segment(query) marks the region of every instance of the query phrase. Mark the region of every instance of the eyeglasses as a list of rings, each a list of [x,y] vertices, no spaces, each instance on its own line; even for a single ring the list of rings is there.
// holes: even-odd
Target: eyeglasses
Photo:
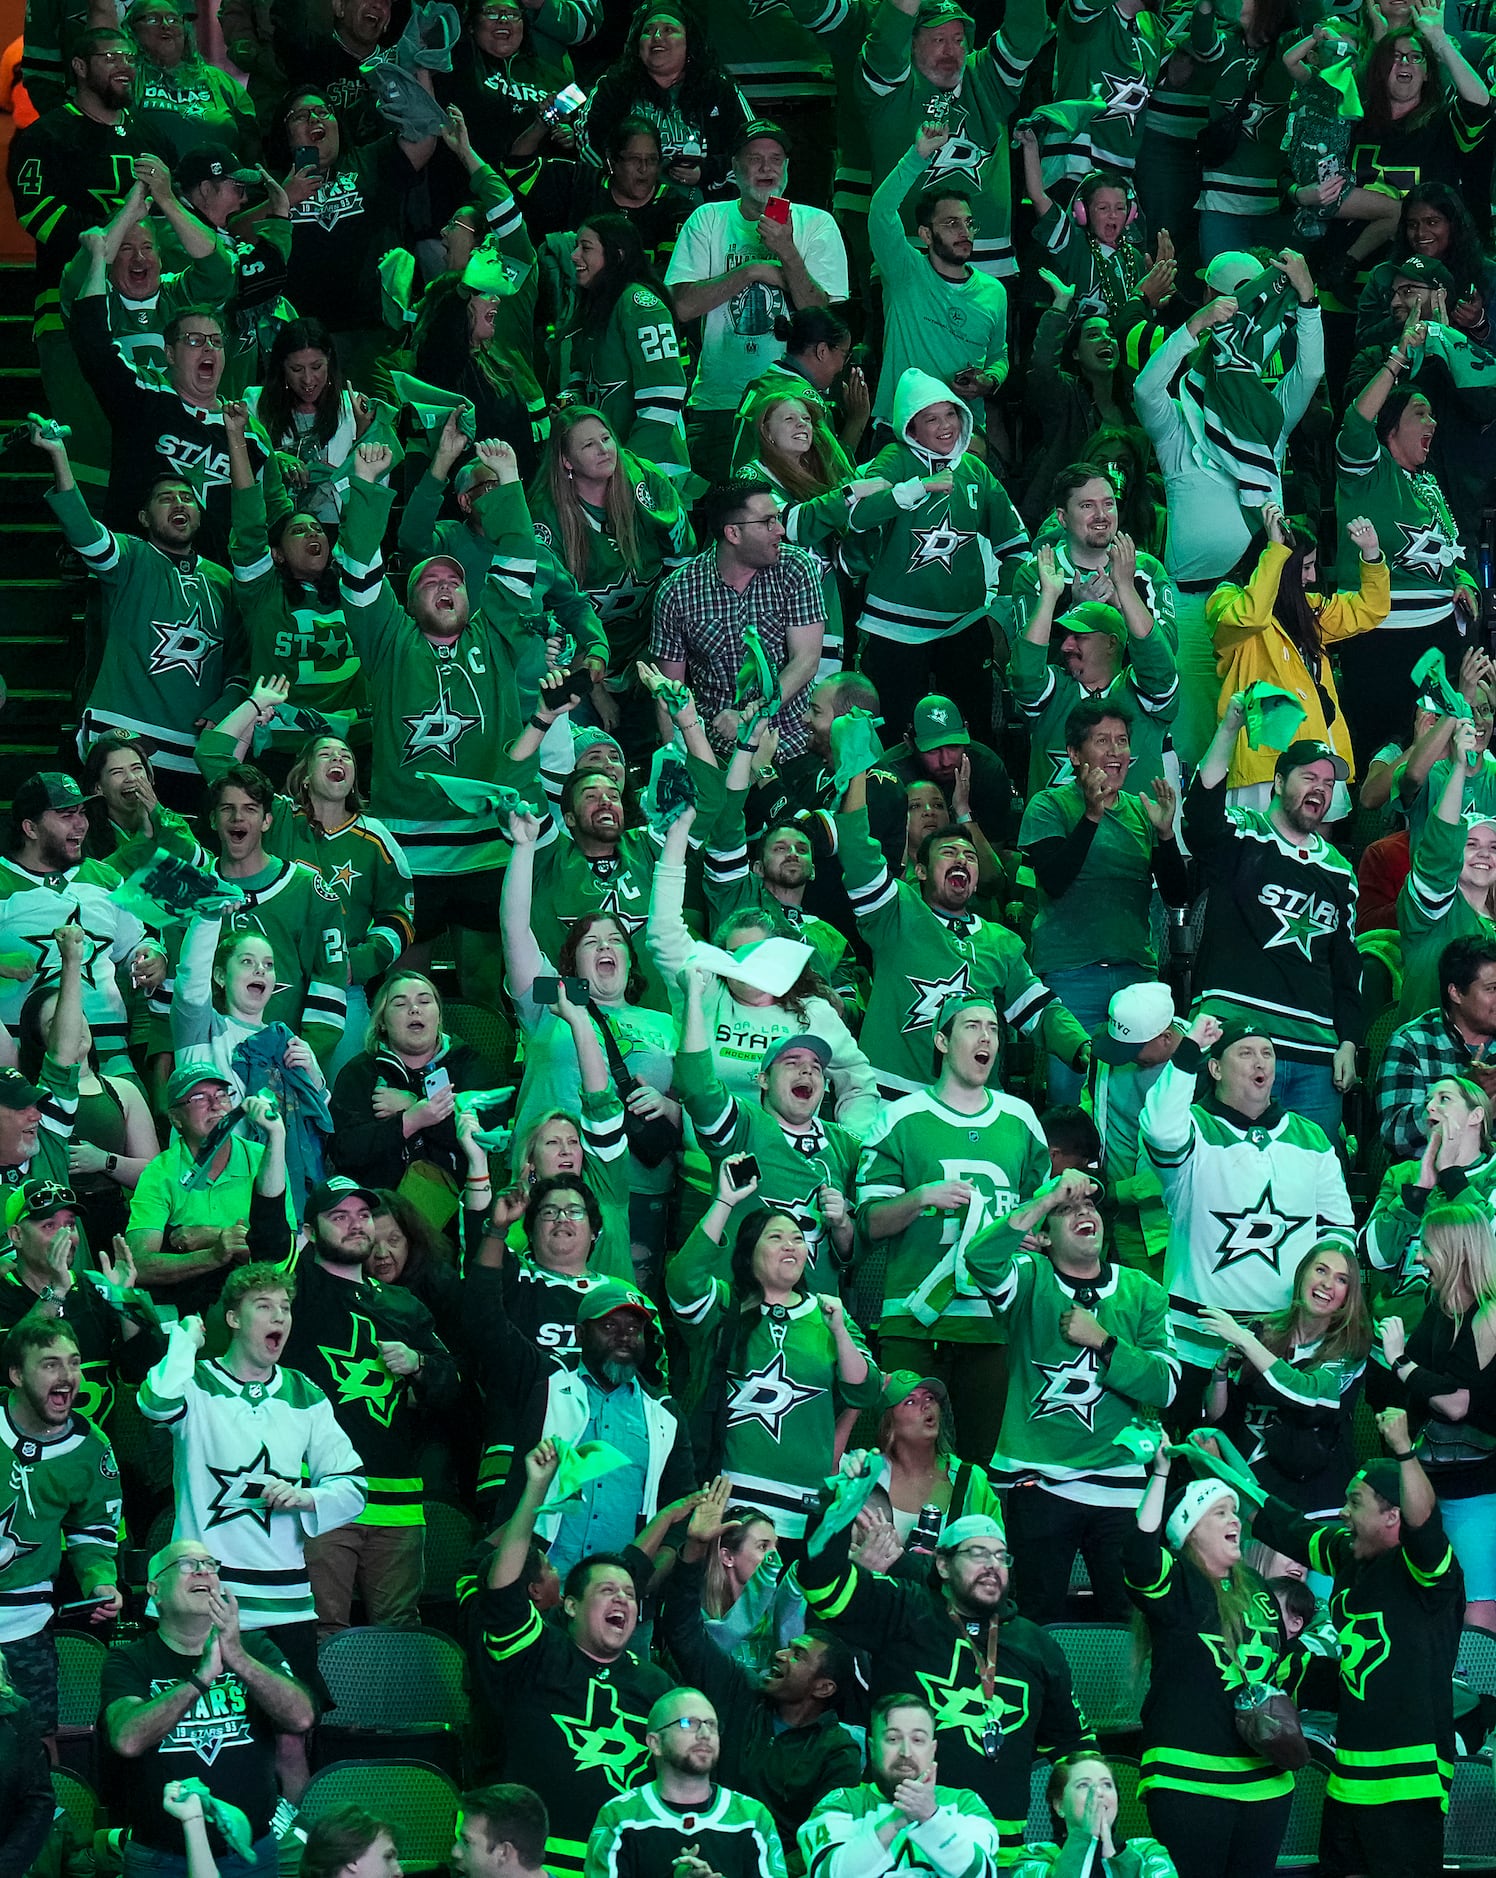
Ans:
[[[717,1736],[720,1732],[717,1720],[690,1716],[682,1716],[671,1720],[665,1726],[679,1729],[689,1734],[699,1734]]]
[[[225,340],[222,334],[212,334],[200,332],[186,332],[179,334],[178,342],[194,350],[224,351]]]
[[[1012,1554],[1008,1549],[1000,1547],[976,1546],[963,1546],[956,1549],[955,1556],[979,1565],[991,1565],[1010,1566],[1012,1562]]]
[[[326,107],[298,107],[287,113],[284,120],[287,126],[299,123],[307,123],[314,120],[331,121],[332,112]]]
[[[522,13],[518,8],[508,7],[487,7],[479,10],[476,16],[479,20],[489,23],[511,23],[522,19]]]
[[[232,1093],[229,1089],[220,1087],[215,1089],[200,1089],[181,1099],[181,1106],[193,1108],[214,1107],[227,1107],[232,1101]]]
[[[178,1571],[185,1576],[216,1574],[220,1569],[220,1561],[214,1558],[185,1555],[171,1561],[164,1569]]]
[[[155,10],[138,15],[132,23],[136,25],[154,26],[177,25],[181,24],[182,16],[179,12],[168,10]]]
[[[566,1220],[579,1220],[586,1217],[586,1209],[584,1205],[576,1205],[564,1206],[547,1204],[537,1209],[536,1219],[547,1223]]]
[[[743,527],[752,526],[775,527],[783,528],[783,521],[779,515],[769,517],[759,518],[746,518],[742,521],[734,525]]]

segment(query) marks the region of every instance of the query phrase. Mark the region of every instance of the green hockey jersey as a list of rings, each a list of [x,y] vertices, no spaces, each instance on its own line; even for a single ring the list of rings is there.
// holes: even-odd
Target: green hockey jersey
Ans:
[[[869,134],[875,183],[887,175],[910,148],[934,108],[952,134],[925,169],[923,188],[948,184],[972,193],[977,221],[971,263],[989,273],[1012,276],[1018,272],[1011,234],[1010,124],[1026,74],[1050,30],[1042,3],[1011,6],[1000,29],[981,50],[968,55],[958,85],[942,92],[921,74],[911,60],[915,15],[883,0],[874,12],[858,75],[862,107]]]
[[[632,676],[633,661],[644,656],[649,637],[652,599],[660,580],[692,558],[696,545],[691,523],[672,480],[663,468],[620,450],[616,475],[626,478],[634,493],[634,561],[626,560],[611,532],[606,511],[579,502],[586,529],[586,565],[571,571],[600,618],[610,649],[610,672],[618,679],[620,690]],[[530,498],[536,539],[560,558],[564,553],[563,531],[543,481],[532,488]]]
[[[175,1539],[195,1538],[220,1560],[220,1579],[238,1598],[243,1627],[250,1630],[312,1619],[316,1614],[304,1558],[304,1541],[357,1520],[366,1502],[363,1463],[336,1420],[326,1396],[297,1371],[278,1367],[269,1382],[243,1382],[218,1361],[198,1362],[191,1334],[179,1323],[169,1331],[167,1352],[142,1384],[138,1403],[145,1418],[167,1426],[174,1442]],[[261,1485],[267,1474],[309,1488],[315,1502],[311,1509],[272,1511],[263,1505]]]
[[[845,1196],[850,1210],[854,1203],[861,1139],[849,1129],[813,1116],[804,1131],[791,1131],[767,1107],[731,1095],[718,1077],[711,1052],[680,1051],[676,1056],[676,1087],[714,1174],[724,1159],[746,1152],[757,1159],[761,1175],[756,1193],[734,1209],[724,1232],[730,1242],[744,1213],[763,1205],[781,1208],[797,1219],[811,1250],[804,1281],[813,1292],[835,1294],[839,1288],[839,1270],[824,1227],[820,1194],[827,1185]]]
[[[1029,796],[1068,780],[1074,775],[1065,742],[1065,728],[1072,711],[1081,703],[1117,702],[1130,719],[1131,762],[1125,784],[1133,791],[1151,790],[1155,776],[1164,773],[1163,752],[1179,705],[1179,674],[1165,634],[1156,628],[1144,638],[1128,637],[1127,660],[1107,687],[1089,693],[1078,678],[1048,660],[1048,648],[1032,643],[1020,632],[1013,645],[1010,672],[1014,698],[1030,727]]]
[[[1345,531],[1347,521],[1363,514],[1371,520],[1390,563],[1391,585],[1390,610],[1379,631],[1430,627],[1447,622],[1456,585],[1473,586],[1472,576],[1457,564],[1466,558],[1457,525],[1436,480],[1427,468],[1409,472],[1395,461],[1370,422],[1351,405],[1343,420],[1336,447],[1336,510],[1339,544],[1334,583],[1344,592],[1360,589],[1360,553]]]
[[[1049,1150],[1033,1109],[1019,1098],[988,1089],[984,1108],[970,1115],[945,1106],[931,1089],[896,1100],[867,1141],[859,1171],[859,1205],[897,1198],[930,1181],[962,1180],[971,1186],[974,1195],[964,1212],[925,1210],[890,1243],[879,1332],[884,1335],[979,1343],[1003,1342],[1006,1336],[969,1264],[969,1251],[980,1234],[1033,1196],[1050,1172]]]
[[[155,766],[181,774],[192,774],[194,726],[222,695],[226,677],[225,640],[230,614],[230,576],[225,568],[195,555],[176,558],[139,537],[114,533],[93,518],[77,488],[46,494],[70,545],[99,583],[103,601],[102,658],[85,710],[79,736],[80,752],[107,729],[125,729],[151,738]]]
[[[666,1269],[666,1290],[687,1345],[690,1376],[686,1398],[702,1433],[692,1433],[702,1468],[731,1474],[737,1498],[770,1514],[780,1535],[800,1539],[821,1481],[835,1470],[836,1419],[843,1408],[873,1409],[881,1398],[882,1375],[869,1356],[864,1380],[852,1384],[839,1377],[836,1345],[815,1294],[801,1295],[789,1306],[735,1300],[729,1276],[730,1250],[697,1227]],[[863,1334],[848,1316],[845,1324],[854,1344],[867,1356]]]
[[[619,444],[636,457],[653,463],[676,482],[690,473],[684,426],[686,379],[672,312],[668,304],[650,289],[638,284],[624,289],[600,331],[589,328],[584,321],[567,334],[563,342],[563,372],[567,388],[601,411]]]
[[[0,1416],[0,1446],[6,1462],[0,1499],[0,1647],[40,1632],[53,1619],[52,1592],[65,1548],[84,1595],[113,1584],[122,1506],[117,1462],[108,1441],[93,1425],[75,1413],[58,1436],[41,1442],[18,1429],[8,1402]]]
[[[401,844],[415,876],[473,872],[502,867],[508,856],[507,826],[493,807],[464,814],[428,776],[435,775],[524,788],[534,777],[534,765],[513,765],[506,754],[519,729],[513,654],[498,622],[516,615],[519,607],[491,581],[462,634],[451,646],[428,641],[398,602],[384,572],[380,545],[394,496],[389,490],[355,477],[350,486],[337,555],[348,622],[371,680],[374,748],[370,806]],[[503,484],[488,500],[504,504],[506,551],[522,562],[530,528],[522,490]]]
[[[277,858],[253,887],[239,880],[245,898],[224,913],[223,932],[259,931],[270,941],[275,953],[278,987],[262,1013],[266,1022],[282,1022],[311,1045],[320,1058],[328,1056],[341,1040],[346,1014],[348,971],[348,942],[341,901],[314,866]]]
[[[411,872],[403,851],[383,823],[366,814],[355,815],[337,829],[325,830],[291,797],[276,795],[266,840],[270,851],[314,870],[341,905],[346,937],[350,984],[363,985],[382,974],[412,941],[414,912]],[[211,781],[235,762],[233,739],[210,729],[198,740],[198,764]]]
[[[1043,155],[1046,186],[1065,177],[1080,177],[1098,166],[1132,172],[1141,117],[1163,60],[1166,29],[1162,13],[1139,8],[1129,17],[1111,0],[1065,0],[1059,14],[1052,97],[1061,100],[1091,100],[1099,109],[1085,115],[1085,128],[1072,139],[1045,138]]]
[[[772,1818],[760,1801],[715,1785],[708,1805],[692,1809],[665,1800],[654,1782],[609,1801],[599,1813],[586,1847],[585,1878],[672,1878],[676,1862],[688,1853],[701,1858],[718,1878],[785,1878],[784,1854]]]
[[[1049,1492],[1085,1505],[1134,1509],[1146,1484],[1146,1469],[1136,1453],[1118,1442],[1119,1434],[1139,1421],[1152,1421],[1172,1401],[1179,1377],[1168,1321],[1168,1298],[1158,1282],[1133,1267],[1103,1263],[1097,1277],[1079,1280],[1059,1273],[1044,1253],[1023,1251],[1021,1234],[1007,1220],[980,1233],[967,1251],[967,1268],[1006,1323],[1010,1349],[1008,1389],[998,1448],[990,1465],[996,1483],[1009,1486],[1035,1475]],[[1063,1314],[1077,1304],[1092,1312],[1117,1344],[1109,1357],[1066,1339],[1059,1328]]]
[[[901,1093],[926,1087],[935,1077],[933,1034],[940,1007],[948,998],[974,993],[989,996],[1005,1023],[1040,1036],[1051,1053],[1071,1063],[1088,1040],[1084,1029],[1031,970],[1021,942],[1014,933],[973,913],[945,915],[926,902],[916,885],[891,878],[882,850],[871,838],[865,809],[836,815],[837,842],[848,893],[860,930],[874,957],[874,973],[860,1041],[884,1089]]]

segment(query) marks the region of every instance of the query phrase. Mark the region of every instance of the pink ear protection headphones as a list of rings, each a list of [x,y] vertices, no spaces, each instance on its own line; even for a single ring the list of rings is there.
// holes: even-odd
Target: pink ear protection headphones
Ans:
[[[1114,187],[1123,191],[1128,204],[1128,210],[1123,229],[1132,227],[1138,216],[1137,198],[1128,180],[1118,172],[1092,171],[1082,179],[1072,203],[1071,212],[1074,222],[1083,229],[1088,228],[1088,213],[1086,197],[1102,187]]]

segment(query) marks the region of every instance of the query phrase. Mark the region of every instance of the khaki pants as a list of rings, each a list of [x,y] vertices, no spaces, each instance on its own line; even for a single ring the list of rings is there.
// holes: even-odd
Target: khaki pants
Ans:
[[[349,1626],[355,1588],[361,1593],[368,1623],[411,1629],[419,1623],[418,1606],[423,1580],[423,1526],[390,1527],[353,1523],[306,1542],[305,1554],[316,1606],[319,1641]]]

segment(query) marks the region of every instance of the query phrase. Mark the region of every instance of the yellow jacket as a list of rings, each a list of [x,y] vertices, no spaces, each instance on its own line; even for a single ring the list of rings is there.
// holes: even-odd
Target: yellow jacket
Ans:
[[[1207,620],[1213,633],[1217,670],[1224,679],[1218,707],[1222,713],[1231,696],[1257,682],[1271,683],[1296,697],[1307,713],[1297,737],[1329,742],[1355,775],[1350,739],[1328,659],[1321,666],[1320,682],[1335,707],[1333,724],[1327,724],[1319,693],[1299,649],[1273,616],[1279,581],[1291,549],[1269,542],[1246,586],[1220,585],[1207,601]],[[1386,558],[1362,564],[1361,591],[1323,596],[1307,591],[1305,597],[1317,616],[1325,646],[1372,630],[1386,618],[1390,607],[1390,575]],[[1237,739],[1227,780],[1228,788],[1250,786],[1272,779],[1278,751],[1250,748],[1244,731]]]

